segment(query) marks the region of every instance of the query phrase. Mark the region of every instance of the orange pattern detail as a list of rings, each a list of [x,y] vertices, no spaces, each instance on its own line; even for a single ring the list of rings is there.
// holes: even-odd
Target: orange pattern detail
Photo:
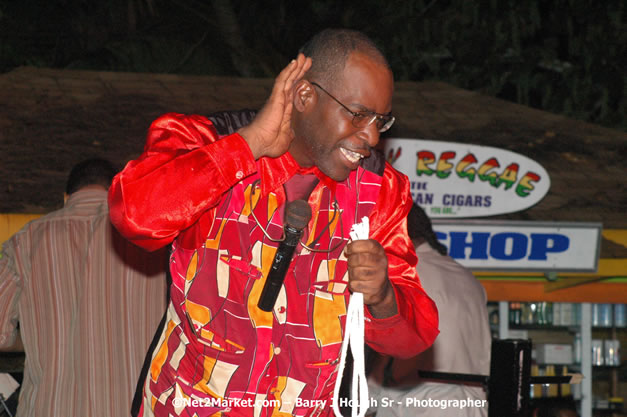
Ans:
[[[152,380],[155,381],[157,380],[160,374],[162,368],[167,358],[168,354],[168,341],[170,336],[172,332],[176,326],[176,324],[172,319],[168,323],[164,339],[157,353],[153,358],[150,371]]]

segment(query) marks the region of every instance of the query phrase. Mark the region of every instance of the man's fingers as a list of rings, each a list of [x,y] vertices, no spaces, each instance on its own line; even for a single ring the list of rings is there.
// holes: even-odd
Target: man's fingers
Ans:
[[[365,266],[360,266],[358,267],[351,268],[352,278],[350,281],[360,281],[372,283],[372,278],[374,278],[385,275],[383,271],[378,268],[371,267]]]
[[[291,95],[293,92],[293,84],[300,79],[311,66],[311,59],[306,57],[301,53],[286,66],[283,69],[275,79],[272,91],[269,100],[270,101],[278,100],[286,103],[291,101]]]
[[[349,256],[347,256],[347,264],[349,268],[355,268],[368,265],[372,263],[372,255],[368,253],[353,253]]]
[[[283,133],[288,135],[291,139],[294,137],[290,121],[293,108],[294,84],[299,80],[300,80],[305,73],[311,66],[311,59],[305,57],[301,52],[293,62],[294,66],[290,70],[284,83],[283,90],[285,99],[284,104],[283,117],[281,125],[281,129]]]
[[[379,253],[384,254],[384,251],[382,247],[376,240],[370,239],[363,240],[357,240],[350,242],[347,246],[345,250],[345,255],[348,256],[359,253]]]
[[[282,133],[287,135],[291,140],[294,136],[293,131],[291,125],[291,117],[293,105],[291,98],[289,98],[286,102],[282,120],[281,123],[281,129]]]
[[[296,81],[302,78],[307,71],[311,68],[312,62],[311,58],[305,56],[301,54],[298,56],[301,57],[302,55],[302,64],[298,66],[298,72],[296,77]]]
[[[289,64],[285,67],[283,69],[276,78],[277,81],[283,82],[290,77],[297,68],[298,64],[296,59],[292,59]]]
[[[311,59],[307,58],[302,54],[295,57],[278,75],[275,79],[270,96],[251,124],[240,129],[239,131],[247,142],[256,159],[263,156],[278,157],[286,151],[294,137],[294,133],[291,127],[291,119],[293,107],[294,83],[301,78],[311,65]]]
[[[295,73],[298,74],[298,64],[296,59],[293,59],[279,74],[275,79],[275,80],[271,94],[271,98],[276,96],[280,94],[284,94],[288,85],[289,85],[291,89],[291,82],[289,82],[290,78],[294,76]]]
[[[295,82],[296,82],[302,78],[306,72],[311,66],[311,59],[305,57],[302,53],[297,56],[295,63],[295,66],[285,81],[284,90],[286,93],[290,93]]]
[[[387,258],[384,254],[369,252],[359,252],[347,256],[347,266],[351,272],[356,273],[362,271],[368,271],[367,276],[378,272],[377,271],[387,271]]]

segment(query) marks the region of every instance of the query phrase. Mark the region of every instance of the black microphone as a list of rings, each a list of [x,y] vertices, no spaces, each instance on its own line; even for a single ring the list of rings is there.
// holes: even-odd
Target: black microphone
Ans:
[[[295,249],[300,239],[303,230],[310,221],[312,214],[309,204],[304,200],[296,200],[291,202],[287,203],[285,211],[285,220],[284,229],[285,239],[281,241],[276,251],[272,265],[265,283],[257,306],[262,310],[268,312],[272,311],[281,288]]]

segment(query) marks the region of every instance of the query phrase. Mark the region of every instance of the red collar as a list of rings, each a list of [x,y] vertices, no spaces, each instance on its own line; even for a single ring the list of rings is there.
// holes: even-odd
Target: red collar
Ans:
[[[265,196],[284,184],[290,178],[296,174],[313,174],[319,178],[320,182],[328,188],[334,195],[337,182],[330,178],[320,171],[318,167],[314,166],[307,168],[301,168],[289,152],[286,153],[277,158],[262,157],[259,160],[261,183],[261,197]]]

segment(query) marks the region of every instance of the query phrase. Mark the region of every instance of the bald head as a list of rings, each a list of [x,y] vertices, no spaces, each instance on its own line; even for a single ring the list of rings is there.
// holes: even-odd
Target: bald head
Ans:
[[[323,83],[331,89],[341,77],[347,60],[351,53],[358,52],[365,55],[372,60],[390,70],[389,64],[379,49],[369,37],[359,31],[344,29],[325,29],[317,34],[302,47],[300,51],[306,56],[312,58],[312,65],[305,78],[309,80]]]

